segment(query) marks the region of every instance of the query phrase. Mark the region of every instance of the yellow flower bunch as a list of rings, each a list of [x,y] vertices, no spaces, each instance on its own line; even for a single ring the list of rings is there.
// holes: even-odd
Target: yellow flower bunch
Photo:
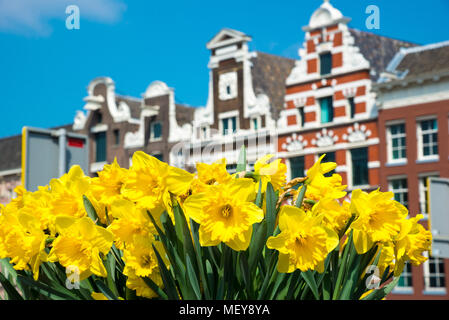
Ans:
[[[239,163],[236,174],[229,174],[226,169],[226,160],[222,159],[211,164],[197,163],[195,174],[171,166],[138,150],[132,157],[132,167],[122,169],[115,160],[92,178],[85,175],[79,166],[73,166],[68,173],[33,192],[20,187],[15,188],[17,196],[8,205],[0,207],[0,259],[15,269],[17,279],[33,278],[24,281],[48,295],[77,299],[131,299],[135,297],[171,299],[251,299],[262,298],[371,299],[380,295],[379,291],[363,288],[367,265],[375,264],[384,276],[384,285],[394,276],[399,276],[406,260],[416,265],[426,261],[423,252],[430,250],[431,234],[419,223],[420,215],[409,219],[407,209],[393,199],[391,192],[353,190],[350,202],[343,199],[347,194],[340,175],[324,176],[336,168],[336,163],[322,163],[323,156],[307,171],[307,175],[287,182],[285,163],[271,155],[266,155],[257,161],[252,172],[246,170],[246,164]],[[64,269],[77,270],[81,288],[71,291],[63,281]],[[0,281],[8,290],[8,296],[22,295],[6,284],[7,279],[0,272]]]

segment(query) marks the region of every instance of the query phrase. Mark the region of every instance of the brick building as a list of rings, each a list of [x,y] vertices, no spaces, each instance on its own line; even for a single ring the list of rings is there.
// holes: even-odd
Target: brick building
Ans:
[[[337,161],[336,173],[340,174],[349,191],[359,188],[369,191],[378,188],[393,191],[397,200],[408,206],[411,216],[427,212],[425,193],[427,187],[425,178],[431,176],[449,177],[448,121],[449,117],[449,42],[423,46],[349,28],[349,19],[325,0],[304,27],[305,38],[297,60],[250,50],[251,37],[243,32],[226,28],[219,31],[206,45],[210,52],[208,98],[205,106],[196,108],[176,103],[175,90],[162,81],[153,81],[139,98],[116,94],[114,81],[106,76],[93,79],[88,86],[83,110],[76,113],[73,124],[64,127],[69,130],[88,135],[90,148],[90,165],[88,174],[92,175],[116,158],[121,166],[130,167],[132,154],[137,150],[142,150],[172,165],[192,170],[197,161],[210,162],[225,156],[230,172],[235,168],[241,144],[248,146],[248,160],[250,167],[256,159],[267,153],[276,153],[287,165],[289,178],[303,175],[322,153],[327,153],[327,161]],[[389,299],[448,299],[448,260],[431,258],[421,267],[407,266],[398,286]],[[0,202],[7,203],[13,195],[13,188],[20,183],[21,135],[0,139]]]
[[[299,58],[286,81],[285,107],[282,111],[277,125],[279,134],[278,155],[286,160],[288,174],[291,178],[304,175],[304,170],[312,166],[321,154],[326,153],[326,161],[335,161],[339,164],[335,171],[343,177],[343,184],[348,184],[348,191],[357,188],[368,190],[379,187],[379,139],[377,127],[377,111],[372,86],[399,48],[415,46],[410,43],[348,28],[349,19],[326,0],[312,15],[308,24],[303,28],[305,35],[303,46],[299,51]]]
[[[428,177],[442,177],[449,178],[449,130],[448,126],[449,114],[449,41],[402,50],[394,57],[379,81],[374,87],[377,93],[378,111],[378,128],[381,147],[379,151],[381,165],[379,175],[381,189],[393,191],[396,199],[409,208],[410,217],[422,212],[425,218],[422,224],[427,228],[428,206],[426,194]],[[448,299],[449,260],[432,257],[422,265],[418,267],[407,265],[400,281],[390,298],[403,299]]]

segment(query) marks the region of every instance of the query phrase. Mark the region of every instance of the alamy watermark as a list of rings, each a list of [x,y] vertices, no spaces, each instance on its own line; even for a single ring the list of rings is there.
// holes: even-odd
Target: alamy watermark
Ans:
[[[67,5],[65,12],[68,16],[66,18],[65,24],[67,29],[70,30],[76,29],[76,30],[80,29],[80,10],[78,6],[76,5],[69,5],[68,7]]]
[[[366,7],[365,13],[370,15],[366,18],[365,22],[365,25],[367,29],[380,29],[380,10],[378,6],[374,5],[370,5]]]
[[[69,265],[66,269],[66,273],[67,277],[65,284],[67,289],[71,290],[74,289],[79,289],[80,287],[80,272],[78,267],[73,265]]]

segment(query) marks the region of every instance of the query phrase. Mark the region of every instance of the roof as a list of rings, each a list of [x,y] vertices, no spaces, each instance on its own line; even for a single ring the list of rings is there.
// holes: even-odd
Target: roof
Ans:
[[[131,118],[138,119],[140,118],[141,106],[142,100],[137,98],[121,95],[116,95],[116,101],[117,107],[122,100],[124,102],[129,106],[130,110]]]
[[[274,119],[278,119],[279,113],[284,107],[285,85],[286,78],[287,78],[295,64],[295,60],[293,59],[282,57],[257,51],[257,57],[250,59],[253,65],[252,72],[253,88],[256,94],[264,93],[269,97],[272,108],[271,112]]]
[[[195,108],[190,106],[180,104],[176,104],[176,119],[179,126],[181,126],[187,123],[192,123],[194,115],[194,112]]]
[[[13,169],[21,168],[21,145],[22,135],[17,135],[1,139],[0,140],[0,171],[12,170]]]
[[[362,55],[370,62],[371,70],[371,79],[376,82],[381,73],[385,70],[392,59],[401,48],[408,48],[418,46],[418,44],[378,35],[372,33],[349,28],[350,33],[354,38],[354,45],[358,47]]]
[[[398,63],[394,71],[402,73],[405,76],[402,78],[408,78],[426,74],[431,74],[440,73],[445,71],[449,71],[449,41],[433,44],[420,47],[413,50],[404,50],[401,54],[400,61],[395,63]]]
[[[0,138],[0,172],[15,169],[21,168],[22,141],[22,134],[4,138]],[[65,129],[69,132],[74,132],[71,124],[65,124],[67,125],[56,126],[49,129]]]

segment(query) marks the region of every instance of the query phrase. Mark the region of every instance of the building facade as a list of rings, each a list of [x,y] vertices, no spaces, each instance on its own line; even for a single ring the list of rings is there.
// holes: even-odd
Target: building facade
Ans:
[[[134,151],[142,150],[172,165],[193,171],[197,162],[209,163],[226,157],[228,171],[234,172],[241,146],[246,145],[249,169],[263,154],[274,153],[286,163],[288,179],[304,175],[322,153],[326,154],[326,161],[335,161],[338,165],[334,172],[341,175],[349,191],[358,188],[368,191],[378,188],[393,191],[396,199],[408,207],[411,217],[423,212],[425,218],[422,223],[427,227],[428,209],[426,197],[427,176],[449,177],[449,42],[425,46],[380,36],[349,27],[350,18],[346,17],[327,0],[313,13],[307,25],[303,27],[305,38],[296,60],[250,50],[251,37],[243,32],[226,28],[219,31],[205,46],[210,50],[208,97],[205,106],[193,107],[176,103],[175,90],[162,81],[153,81],[139,98],[117,94],[114,81],[108,77],[98,77],[89,83],[82,110],[77,111],[73,124],[63,127],[70,131],[85,134],[89,137],[89,175],[94,176],[104,165],[117,159],[119,165],[129,168]],[[421,267],[407,266],[397,287],[389,299],[448,299],[449,261],[431,256]],[[21,164],[21,135],[0,139],[0,203],[8,203],[13,195],[14,187],[20,184]]]
[[[348,28],[349,19],[326,0],[312,15],[308,24],[303,28],[305,35],[303,46],[299,51],[299,58],[286,81],[285,107],[282,111],[277,124],[279,137],[278,146],[278,153],[286,162],[289,178],[303,176],[305,169],[311,167],[321,154],[326,153],[325,160],[338,162],[335,172],[342,176],[343,184],[347,185],[349,190],[356,188],[371,190],[379,187],[379,139],[377,127],[377,112],[372,85],[386,65],[400,48],[413,46],[413,44]],[[384,50],[375,50],[380,46]]]
[[[449,42],[435,44],[402,50],[394,57],[379,81],[374,87],[378,95],[377,100],[379,113],[378,122],[381,168],[379,177],[381,189],[394,192],[395,199],[408,207],[410,216],[422,213],[424,217],[422,223],[427,229],[429,209],[427,193],[428,185],[427,177],[440,177],[449,178],[449,126]],[[391,294],[391,299],[449,299],[448,288],[449,260],[437,258],[427,253],[430,257],[424,264],[417,267],[407,264],[399,284]]]

